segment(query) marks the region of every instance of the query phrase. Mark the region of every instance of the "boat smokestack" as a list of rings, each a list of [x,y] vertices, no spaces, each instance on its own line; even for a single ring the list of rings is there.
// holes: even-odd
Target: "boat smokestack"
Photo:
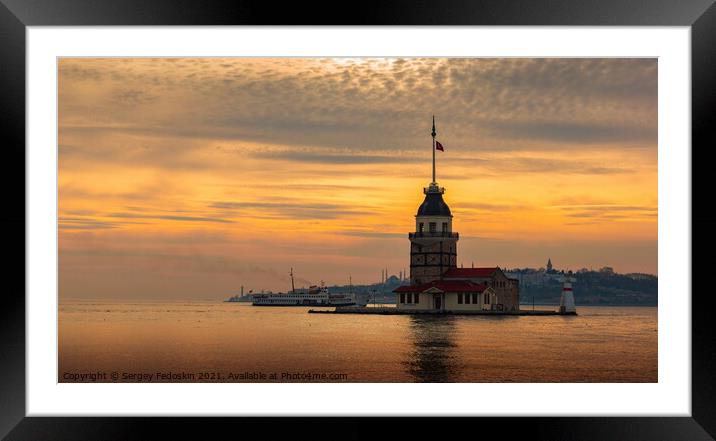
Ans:
[[[560,302],[559,312],[562,314],[576,314],[576,309],[572,287],[572,283],[574,279],[567,277],[564,280]]]

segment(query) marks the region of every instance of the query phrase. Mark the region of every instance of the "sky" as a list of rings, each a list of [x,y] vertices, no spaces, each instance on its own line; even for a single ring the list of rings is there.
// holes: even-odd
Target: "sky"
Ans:
[[[438,139],[446,150],[437,154],[437,180],[454,215],[453,230],[459,232],[458,262],[464,266],[543,267],[549,257],[557,269],[613,267],[617,272],[657,273],[657,59],[386,58],[65,58],[58,60],[59,240],[60,299],[219,299],[247,290],[290,290],[289,270],[293,266],[297,287],[316,284],[375,283],[384,267],[393,275],[409,267],[408,232],[414,230],[415,215],[431,176],[431,118],[435,114]]]

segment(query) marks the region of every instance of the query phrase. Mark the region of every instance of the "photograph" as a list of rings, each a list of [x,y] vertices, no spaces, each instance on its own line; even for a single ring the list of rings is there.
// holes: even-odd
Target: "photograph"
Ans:
[[[520,57],[57,57],[57,248],[58,270],[57,383],[658,383],[658,319],[659,181],[658,58]]]

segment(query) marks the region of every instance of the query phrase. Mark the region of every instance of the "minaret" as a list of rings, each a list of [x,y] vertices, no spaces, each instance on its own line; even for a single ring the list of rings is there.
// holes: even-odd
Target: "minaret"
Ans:
[[[416,225],[414,233],[408,233],[411,244],[410,279],[410,284],[419,284],[441,279],[445,272],[452,267],[456,267],[457,249],[456,245],[459,235],[452,231],[452,215],[448,205],[443,201],[444,188],[438,186],[436,179],[435,152],[435,141],[436,133],[434,116],[431,135],[433,161],[432,168],[432,181],[427,188],[423,189],[425,199],[418,209],[416,216]]]

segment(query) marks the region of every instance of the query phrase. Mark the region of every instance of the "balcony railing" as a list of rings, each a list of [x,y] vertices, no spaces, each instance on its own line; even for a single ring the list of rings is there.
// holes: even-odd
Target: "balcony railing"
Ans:
[[[459,233],[455,232],[445,232],[439,231],[437,232],[414,232],[409,233],[409,238],[435,238],[444,237],[455,238],[459,238]]]
[[[445,192],[445,187],[431,186],[429,187],[424,187],[423,190],[424,194],[433,193],[437,193],[444,194]]]

